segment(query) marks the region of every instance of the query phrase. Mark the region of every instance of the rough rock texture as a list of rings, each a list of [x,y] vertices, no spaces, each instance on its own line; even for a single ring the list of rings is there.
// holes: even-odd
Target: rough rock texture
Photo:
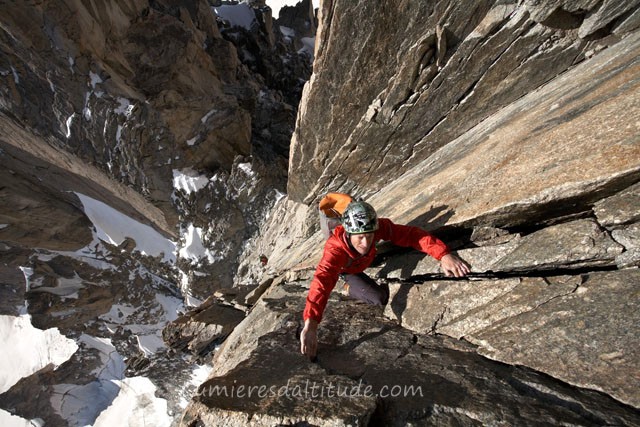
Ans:
[[[232,287],[237,257],[245,239],[255,233],[269,208],[286,186],[287,159],[300,93],[311,71],[311,55],[295,50],[301,34],[289,33],[286,40],[274,25],[264,3],[247,9],[256,18],[250,28],[239,28],[220,18],[208,1],[120,0],[89,2],[73,0],[49,0],[34,2],[3,2],[0,17],[0,256],[0,313],[11,316],[28,315],[36,328],[57,328],[80,346],[72,358],[57,369],[49,367],[22,380],[0,396],[0,408],[28,419],[40,418],[48,425],[93,425],[99,413],[113,402],[126,378],[145,375],[157,386],[156,398],[167,400],[169,414],[158,414],[163,420],[181,413],[180,403],[189,398],[194,363],[166,349],[162,342],[162,327],[175,318],[190,295],[205,300],[215,289]],[[86,195],[153,229],[179,250],[190,244],[187,229],[202,228],[202,245],[215,255],[207,259],[187,259],[178,252],[175,265],[139,252],[138,243],[128,237],[116,246],[98,239],[100,224],[91,224],[76,193]],[[206,182],[202,192],[177,190],[174,180],[178,174]],[[207,324],[190,346],[195,352],[204,351],[216,340]],[[226,314],[237,324],[245,314],[237,309]],[[155,405],[141,405],[142,413]],[[224,337],[233,326],[218,332]]]
[[[307,424],[328,425],[640,425],[638,385],[638,308],[640,140],[640,1],[584,0],[455,2],[330,0],[321,3],[312,74],[299,109],[295,106],[310,69],[309,41],[279,30],[263,0],[239,4],[252,18],[248,28],[217,15],[208,2],[117,0],[102,2],[51,0],[3,5],[0,21],[0,290],[2,314],[29,313],[36,327],[57,327],[81,347],[66,364],[27,376],[0,396],[0,408],[53,425],[90,425],[117,395],[117,382],[139,374],[151,378],[174,414],[183,415],[179,402],[190,401],[182,420],[183,425]],[[384,217],[432,230],[472,265],[472,274],[465,280],[445,280],[435,260],[384,244],[370,274],[389,284],[394,294],[385,310],[333,297],[321,327],[319,359],[313,364],[297,353],[306,286],[322,249],[315,202],[329,189],[366,197]],[[118,247],[98,240],[73,191],[92,196],[178,242],[178,262],[171,266],[135,251],[136,242],[126,239]],[[234,283],[241,290],[215,295],[228,302],[196,308],[175,319],[175,307],[187,296],[203,298]],[[194,392],[189,390],[193,358],[203,362],[212,357],[211,376]],[[311,21],[311,2],[307,1],[283,19],[299,32]],[[163,338],[196,358],[163,349],[160,330],[167,323]],[[177,190],[173,184],[190,177],[204,188]],[[422,395],[387,395],[409,386]],[[188,258],[201,242],[207,257]]]
[[[426,255],[382,244],[370,274],[389,284],[393,297],[383,313],[417,335],[441,339],[445,335],[461,341],[438,341],[438,345],[473,343],[469,353],[536,370],[577,392],[599,391],[620,403],[625,410],[636,415],[640,402],[638,391],[637,267],[640,257],[638,246],[638,182],[640,178],[640,63],[639,2],[560,1],[476,2],[471,6],[457,2],[351,2],[336,0],[321,3],[313,74],[305,90],[293,139],[289,166],[288,197],[277,202],[259,237],[248,243],[235,280],[251,282],[297,271],[312,271],[323,249],[315,202],[327,191],[344,191],[368,199],[383,217],[432,230],[473,266],[468,280],[445,280],[436,261]],[[263,317],[278,320],[254,330],[245,322],[238,326],[249,342],[233,334],[215,357],[216,366],[207,385],[231,384],[245,373],[268,369],[262,364],[273,342],[284,343],[282,334],[296,338],[280,306],[265,314],[273,288],[254,309]],[[290,402],[290,412],[282,410],[283,400],[254,401],[246,410],[197,396],[184,419],[213,423],[217,416],[269,423],[285,414],[299,414],[301,402]],[[342,348],[338,330],[359,337],[347,354],[355,355],[362,346],[375,355],[379,336],[357,335],[360,306],[333,299],[328,310],[345,310],[339,327],[330,319],[321,331],[319,363]],[[468,407],[441,412],[424,403],[415,413],[457,414],[446,422],[468,425],[493,422]],[[537,392],[520,394],[549,402],[551,386],[525,381]],[[528,418],[525,412],[506,424],[560,423],[559,419]],[[259,253],[269,256],[268,268],[256,268],[251,262]],[[329,373],[358,371],[354,378],[366,378],[358,369],[330,366]],[[260,380],[280,386],[284,380],[264,374]],[[300,362],[288,361],[298,382]],[[607,423],[589,416],[576,424]],[[371,370],[382,378],[389,365]],[[313,422],[293,417],[290,422]]]
[[[305,49],[309,47],[312,53],[314,46],[306,46],[309,41],[315,38],[317,27],[317,20],[314,12],[312,0],[301,0],[297,6],[284,6],[280,9],[279,16],[276,22],[279,25],[286,28],[280,31],[286,32],[292,28],[299,37],[292,41],[297,49]]]
[[[206,0],[194,2],[119,0],[90,4],[79,1],[48,0],[43,2],[3,5],[0,39],[0,128],[2,144],[10,144],[26,150],[48,162],[60,156],[75,156],[75,162],[100,171],[129,190],[129,195],[157,208],[158,212],[143,216],[172,236],[184,235],[189,225],[210,231],[216,241],[204,235],[204,244],[217,255],[211,259],[184,262],[179,266],[186,271],[197,268],[219,278],[214,282],[194,282],[190,293],[203,300],[216,288],[231,287],[242,242],[256,231],[266,211],[285,188],[288,151],[302,86],[310,74],[311,56],[295,47],[302,37],[313,36],[308,28],[303,34],[289,32],[286,40],[272,21],[269,8],[262,3],[247,8],[255,17],[250,28],[243,28],[218,16]],[[4,189],[2,215],[8,215],[7,239],[26,237],[13,214],[4,212],[9,205],[25,206],[19,187],[11,185]],[[200,175],[212,181],[203,195],[186,194],[174,190],[175,171]],[[55,182],[37,199],[56,198]],[[46,224],[52,212],[42,207],[38,223]],[[13,170],[12,160],[4,158],[3,166]],[[210,204],[212,198],[222,201],[223,208]],[[50,231],[60,235],[61,224]]]
[[[637,269],[612,272],[591,273],[580,276],[534,277],[476,281],[439,281],[410,285],[395,285],[391,287],[394,295],[387,309],[387,314],[400,320],[403,326],[415,331],[441,333],[458,338],[463,338],[478,345],[480,353],[505,363],[529,366],[573,384],[604,391],[624,402],[638,407],[640,403],[637,392],[639,384],[637,376],[630,375],[638,361],[637,310],[637,286],[639,273]]]
[[[222,342],[245,317],[245,312],[233,306],[215,298],[210,298],[198,307],[193,309],[166,325],[163,329],[163,339],[171,348],[193,354],[195,359],[201,361],[203,356],[207,356],[216,346]]]
[[[3,314],[28,313],[34,327],[42,329],[56,328],[65,336],[77,341],[79,348],[70,359],[56,369],[49,367],[24,378],[0,395],[0,408],[27,419],[41,418],[48,425],[92,425],[99,413],[110,405],[119,392],[118,382],[145,373],[158,386],[158,396],[167,400],[169,410],[179,412],[179,392],[189,382],[191,366],[180,358],[169,358],[161,343],[162,328],[169,321],[175,319],[175,308],[181,306],[182,299],[173,282],[162,278],[172,276],[167,266],[153,258],[130,252],[125,246],[117,247],[99,243],[74,252],[41,248],[37,250],[13,244],[3,244],[0,253],[2,269]],[[167,368],[172,371],[171,378],[166,376]]]
[[[314,364],[298,354],[297,336],[301,327],[300,312],[307,288],[293,281],[271,289],[227,340],[235,346],[224,345],[216,355],[212,377],[200,386],[196,396],[184,414],[181,425],[282,425],[444,425],[555,425],[564,424],[587,425],[600,424],[633,425],[640,421],[638,412],[601,393],[573,388],[550,377],[522,367],[515,367],[491,361],[477,354],[472,346],[460,341],[411,332],[381,317],[379,308],[339,300],[334,297],[320,329],[319,356]],[[265,318],[279,319],[265,328]]]
[[[288,195],[296,201],[314,202],[326,190],[344,190],[364,195],[375,193],[411,169],[442,186],[451,180],[457,183],[464,177],[438,177],[427,168],[454,166],[460,172],[474,166],[461,164],[465,159],[482,158],[482,143],[492,146],[493,160],[477,161],[475,167],[499,168],[501,164],[519,164],[526,173],[510,167],[511,174],[494,183],[479,182],[480,175],[466,171],[465,176],[477,176],[477,188],[482,191],[504,182],[514,184],[538,175],[541,179],[554,170],[552,162],[536,168],[528,159],[532,153],[560,156],[555,164],[563,165],[563,148],[581,160],[591,151],[576,152],[564,143],[581,141],[585,137],[598,142],[606,131],[608,140],[625,141],[637,135],[637,106],[633,108],[637,52],[629,52],[625,62],[584,65],[591,70],[610,67],[609,73],[587,72],[562,80],[546,104],[538,93],[510,111],[512,116],[499,125],[489,118],[598,51],[615,46],[620,39],[636,32],[623,24],[637,13],[637,2],[497,2],[492,0],[473,2],[473,7],[461,2],[407,2],[375,3],[333,0],[321,3],[314,73],[306,89],[294,137],[289,168]],[[615,159],[631,160],[633,146],[607,144]],[[527,143],[515,159],[500,144],[516,147],[515,140]],[[589,178],[589,168],[601,167],[596,150],[593,162],[583,162],[580,171]],[[429,191],[430,195],[456,212],[460,206]],[[443,158],[430,157],[445,145],[455,152]],[[484,123],[493,133],[480,134],[478,128],[465,137],[465,133]],[[556,126],[555,124],[584,119],[583,125]],[[538,117],[527,111],[539,104]],[[477,151],[472,157],[461,145]],[[631,110],[616,107],[625,102]],[[531,154],[526,146],[537,147]],[[460,137],[459,144],[449,144]],[[472,201],[475,194],[465,194]],[[625,110],[619,120],[615,116]],[[616,106],[615,114],[608,107]]]

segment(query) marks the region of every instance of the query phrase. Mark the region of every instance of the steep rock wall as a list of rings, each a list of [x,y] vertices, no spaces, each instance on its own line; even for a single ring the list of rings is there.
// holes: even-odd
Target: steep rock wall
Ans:
[[[2,130],[3,143],[20,147],[21,141],[11,137],[13,125],[21,129],[20,135],[33,150],[45,152],[51,158],[71,155],[118,183],[97,197],[108,203],[120,198],[127,205],[119,184],[138,193],[149,207],[136,206],[152,225],[186,246],[188,229],[201,229],[203,244],[213,255],[205,259],[179,261],[186,272],[197,266],[217,279],[200,282],[194,275],[187,286],[193,295],[204,300],[214,289],[231,286],[243,240],[255,232],[266,211],[285,188],[289,143],[301,90],[310,73],[311,54],[297,51],[295,44],[303,35],[291,30],[286,40],[271,18],[271,10],[262,2],[240,5],[249,22],[245,27],[227,17],[217,15],[210,1],[191,2],[118,0],[94,3],[71,0],[53,0],[26,5],[4,4],[0,34],[0,110],[7,123]],[[173,186],[176,172],[209,182],[205,191],[186,193]],[[0,238],[20,243],[18,228],[40,227],[22,223],[10,212],[0,212],[15,230],[4,229]],[[6,189],[4,209],[22,197]],[[56,199],[56,192],[69,190],[68,184],[57,187],[52,181],[47,191]],[[300,15],[313,18],[310,1]],[[3,164],[10,169],[12,160],[4,157]],[[73,209],[73,200],[60,211]],[[52,217],[53,208],[43,214]],[[57,244],[54,238],[47,247]]]
[[[473,8],[459,3],[325,1],[322,5],[314,72],[305,90],[292,143],[287,198],[278,202],[260,236],[249,244],[236,281],[273,283],[248,317],[232,333],[214,359],[215,370],[185,412],[184,425],[197,421],[213,426],[217,420],[333,424],[391,422],[427,425],[447,421],[468,425],[510,419],[508,412],[498,409],[513,392],[545,401],[547,418],[528,417],[528,403],[518,399],[517,407],[526,409],[507,423],[560,424],[568,409],[573,422],[635,424],[639,405],[637,335],[638,202],[640,174],[640,62],[640,42],[638,2],[475,2]],[[371,274],[390,285],[393,295],[383,314],[395,321],[384,327],[376,310],[348,302],[335,290],[320,330],[318,363],[305,365],[296,354],[306,289],[322,250],[322,236],[318,229],[316,202],[325,192],[338,190],[366,197],[383,217],[433,230],[473,266],[468,280],[445,280],[436,261],[421,254],[381,244]],[[483,392],[464,391],[460,400],[443,402],[437,392],[422,400],[379,398],[375,407],[361,395],[358,408],[344,413],[331,408],[332,400],[320,398],[310,407],[304,397],[252,399],[244,407],[235,398],[216,400],[210,393],[217,386],[236,384],[294,387],[323,380],[335,384],[363,379],[369,385],[393,384],[409,378],[430,378],[426,383],[450,397],[469,384],[430,377],[434,360],[406,367],[420,355],[435,354],[421,346],[434,344],[446,334],[469,351],[546,374],[552,383],[542,385],[512,372],[496,381],[502,384],[491,409],[474,407],[496,379],[495,373],[484,376]],[[413,331],[413,347],[390,339],[396,326]],[[596,389],[605,400],[590,404],[573,394]],[[266,267],[251,262],[259,253],[269,256]],[[444,363],[464,371],[470,361]],[[548,403],[554,401],[561,409],[557,419]],[[570,385],[571,392],[558,390],[559,384]],[[276,320],[262,325],[260,318]]]
[[[472,7],[460,2],[415,2],[403,1],[379,3],[340,1],[324,1],[320,9],[319,32],[313,76],[306,89],[293,139],[289,170],[288,193],[293,200],[311,203],[328,190],[342,190],[362,195],[374,193],[495,113],[599,51],[613,44],[638,27],[637,2],[628,2],[623,6],[615,2],[504,2],[486,1],[474,2]]]

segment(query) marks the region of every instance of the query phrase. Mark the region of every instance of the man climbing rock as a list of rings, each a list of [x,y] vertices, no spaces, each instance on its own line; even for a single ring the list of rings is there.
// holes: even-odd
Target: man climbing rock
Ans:
[[[371,205],[361,200],[354,200],[349,203],[341,216],[341,224],[333,229],[325,245],[323,255],[317,267],[311,283],[303,316],[305,323],[300,337],[302,353],[312,358],[317,354],[317,327],[320,322],[330,294],[340,277],[347,283],[349,296],[367,303],[377,305],[384,305],[388,302],[389,292],[387,285],[380,285],[363,272],[373,261],[376,254],[375,242],[386,240],[398,246],[411,247],[429,255],[440,261],[442,269],[446,276],[463,277],[470,272],[468,264],[452,253],[443,242],[427,232],[417,227],[395,224],[387,218],[379,218]]]

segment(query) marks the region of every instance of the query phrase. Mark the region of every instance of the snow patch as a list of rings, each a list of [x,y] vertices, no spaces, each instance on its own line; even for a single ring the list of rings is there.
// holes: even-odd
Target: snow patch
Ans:
[[[25,419],[18,416],[13,415],[8,412],[4,410],[0,409],[0,425],[4,427],[42,427],[46,426],[44,420],[37,418],[30,420]]]
[[[191,388],[197,388],[207,380],[212,370],[212,366],[208,365],[196,365],[192,372],[190,377],[190,381],[185,385],[183,392],[187,392]],[[186,396],[182,395],[178,404],[182,409],[186,409],[186,408],[190,401],[191,396]]]
[[[25,278],[25,284],[26,292],[29,292],[31,288],[31,275],[32,277],[34,273],[33,269],[29,267],[25,267],[21,266],[20,269],[22,271]]]
[[[26,315],[20,317],[0,315],[0,346],[3,350],[0,354],[0,394],[8,390],[23,377],[27,377],[44,368],[51,368],[55,369],[70,358],[78,349],[77,344],[60,333],[57,327],[43,330],[33,327],[30,316]]]
[[[16,69],[12,66],[11,65],[11,69],[14,77],[14,81],[17,86],[20,82],[19,75]]]
[[[204,124],[206,124],[206,123],[211,116],[217,112],[217,110],[215,109],[211,109],[206,115],[201,118],[201,122]]]
[[[84,288],[82,280],[76,272],[74,277],[69,279],[62,277],[56,278],[56,287],[32,287],[31,292],[44,292],[56,295],[65,298],[77,299],[79,297],[78,292],[79,290]]]
[[[125,215],[113,208],[101,202],[91,198],[83,194],[75,192],[83,205],[85,213],[92,222],[96,229],[96,233],[98,238],[104,241],[117,246],[121,244],[127,237],[132,238],[136,243],[136,250],[140,252],[144,255],[156,256],[163,256],[163,261],[172,263],[176,261],[175,254],[175,243],[166,238],[150,226],[141,223]]]
[[[209,179],[206,176],[198,174],[195,170],[189,169],[177,170],[173,169],[173,186],[175,190],[181,190],[188,194],[196,192],[205,187],[209,183]]]
[[[205,247],[202,239],[203,231],[201,227],[196,227],[192,224],[189,224],[186,232],[183,236],[185,243],[183,247],[179,251],[179,256],[184,259],[190,260],[192,263],[196,263],[205,258],[211,263],[215,262],[217,258],[210,250]]]
[[[92,113],[90,108],[88,106],[89,100],[91,93],[92,92],[87,92],[85,96],[85,105],[83,111],[83,115],[85,119],[85,120],[90,121],[92,117]]]
[[[104,82],[103,81],[99,75],[91,71],[89,72],[90,82],[91,88],[95,90],[96,84],[100,83]]]
[[[131,114],[134,107],[135,106],[131,104],[129,100],[125,98],[120,97],[117,99],[120,105],[113,110],[117,114],[123,115],[127,117],[128,118]]]
[[[167,347],[165,345],[161,335],[161,331],[157,331],[156,333],[144,335],[136,335],[136,337],[139,349],[143,352],[146,357],[148,357]]]
[[[98,379],[85,385],[59,384],[54,386],[56,393],[51,399],[52,407],[59,408],[58,413],[71,425],[90,425],[95,427],[114,426],[169,426],[173,420],[168,414],[166,400],[155,397],[156,388],[149,379],[141,377],[124,378],[125,364],[123,358],[116,350],[109,339],[95,337],[84,334],[79,339],[83,346],[98,350],[101,363],[93,373]]]
[[[254,11],[247,3],[240,3],[236,5],[223,5],[216,7],[212,7],[217,16],[228,22],[233,27],[235,26],[244,28],[247,30],[251,30],[252,25],[256,20]]]
[[[295,37],[295,31],[291,28],[284,26],[279,26],[279,29],[281,33],[284,37],[288,39],[287,41],[291,41],[292,38]]]
[[[93,425],[95,427],[110,427],[114,426],[133,427],[141,426],[168,427],[172,424],[173,420],[168,414],[167,400],[155,397],[156,387],[148,378],[140,377],[132,377],[118,382],[120,387],[120,391],[117,397],[113,401],[111,405],[100,414]]]
[[[108,322],[119,324],[124,324],[133,313],[134,315],[136,308],[128,305],[118,304],[114,304],[108,313],[103,314],[99,316],[99,319],[104,320]]]
[[[116,132],[116,136],[117,146],[119,146],[121,142],[122,133],[123,127],[122,125],[118,125]]]
[[[179,312],[183,310],[184,306],[183,301],[178,298],[158,293],[156,296],[156,300],[164,310],[166,321],[169,322],[176,320],[178,317]]]
[[[303,45],[303,46],[298,52],[298,53],[310,55],[308,56],[313,59],[314,55],[315,43],[315,37],[304,37],[300,39]]]
[[[84,426],[93,424],[99,414],[111,404],[119,393],[119,381],[124,378],[125,364],[123,358],[116,350],[109,339],[94,337],[83,333],[78,340],[83,347],[97,350],[101,362],[92,372],[98,379],[89,383],[80,385],[72,384],[54,384],[54,393],[50,399],[52,407],[56,408],[56,412],[71,425],[79,425]]]
[[[180,278],[179,283],[182,294],[184,298],[184,305],[187,307],[196,307],[201,305],[204,302],[198,298],[192,296],[190,288],[190,281],[189,277],[186,273],[179,269],[179,276]]]
[[[239,163],[238,165],[238,169],[239,169],[243,172],[250,178],[254,178],[255,177],[255,173],[252,169],[251,167],[251,163]]]
[[[75,119],[76,114],[74,113],[70,115],[66,121],[66,130],[65,135],[67,139],[69,139],[71,135],[71,127],[74,117]]]

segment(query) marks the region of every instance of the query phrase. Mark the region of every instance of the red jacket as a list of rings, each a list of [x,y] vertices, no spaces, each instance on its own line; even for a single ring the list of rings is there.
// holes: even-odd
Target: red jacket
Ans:
[[[379,218],[379,227],[374,236],[374,241],[367,255],[360,255],[348,242],[347,233],[341,225],[337,226],[325,244],[323,255],[317,267],[311,283],[303,316],[305,321],[310,318],[320,322],[330,294],[342,273],[355,274],[362,272],[372,263],[376,254],[376,242],[383,240],[390,241],[396,245],[406,247],[411,247],[422,252],[426,253],[439,260],[450,251],[444,243],[424,230],[416,227],[394,224],[391,220],[384,218]]]

